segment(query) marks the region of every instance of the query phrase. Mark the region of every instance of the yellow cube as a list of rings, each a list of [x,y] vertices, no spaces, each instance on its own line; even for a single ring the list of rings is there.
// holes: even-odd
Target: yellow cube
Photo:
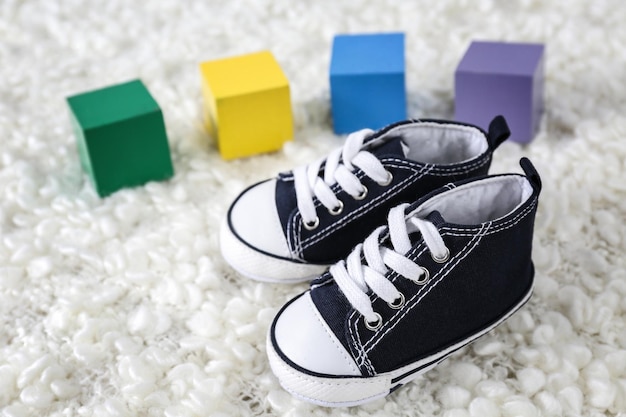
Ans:
[[[217,137],[219,151],[223,158],[230,159],[279,150],[285,142],[293,138],[293,119],[290,96],[289,82],[278,63],[269,51],[262,52],[201,63],[202,88],[208,113],[207,120],[213,135]]]

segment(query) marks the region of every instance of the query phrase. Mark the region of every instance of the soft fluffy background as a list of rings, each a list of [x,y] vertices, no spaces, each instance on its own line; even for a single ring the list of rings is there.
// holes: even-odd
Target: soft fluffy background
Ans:
[[[318,415],[577,416],[626,415],[626,181],[624,177],[626,126],[626,8],[621,0],[523,1],[306,1],[302,0],[158,1],[1,0],[0,11],[0,416],[95,416]],[[472,39],[546,42],[546,112],[539,135],[529,147],[506,142],[496,154],[493,172],[520,171],[517,162],[524,155],[533,158],[546,183],[538,214],[534,255],[537,268],[536,294],[528,305],[504,325],[387,399],[352,409],[321,409],[294,400],[279,387],[267,364],[264,344],[267,327],[280,305],[307,287],[253,283],[232,271],[219,256],[218,227],[230,202],[246,185],[312,159],[341,144],[330,128],[327,73],[332,38],[335,33],[405,31],[410,117],[453,117],[453,70]],[[121,191],[106,199],[98,198],[80,168],[64,99],[68,95],[140,77],[163,108],[176,171],[172,181]],[[230,162],[222,162],[203,127],[198,62],[270,48],[290,79],[296,128],[295,140],[278,153]]]

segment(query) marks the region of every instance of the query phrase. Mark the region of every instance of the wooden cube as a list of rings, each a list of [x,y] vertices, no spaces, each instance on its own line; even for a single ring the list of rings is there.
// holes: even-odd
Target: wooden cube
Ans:
[[[160,107],[140,80],[136,80],[79,94],[67,98],[77,142],[81,165],[90,177],[98,194],[103,197],[123,188],[141,185],[153,180],[158,181],[170,178],[174,172],[162,113]]]
[[[404,33],[399,33],[336,35],[333,42],[330,70],[330,86],[333,126],[335,133],[349,133],[364,128],[378,129],[388,124],[405,119],[407,115],[406,104]]]
[[[212,132],[217,138],[219,152],[224,159],[238,158],[281,149],[284,143],[293,138],[293,119],[290,96],[289,82],[275,58],[268,50],[262,52],[201,63],[202,89]]]
[[[486,42],[472,42],[458,66],[455,75],[455,119],[487,128],[494,116],[501,114],[507,119],[511,132],[511,140],[521,143],[527,143],[531,141],[538,129],[544,106],[543,101],[544,71],[544,45],[528,43]]]

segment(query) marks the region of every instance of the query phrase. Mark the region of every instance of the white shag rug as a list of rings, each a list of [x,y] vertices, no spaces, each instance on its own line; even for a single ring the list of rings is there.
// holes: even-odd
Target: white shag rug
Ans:
[[[0,416],[308,416],[372,415],[381,416],[626,416],[626,108],[626,8],[621,0],[517,1],[320,1],[288,0],[176,1],[1,0],[0,5],[0,319]],[[505,324],[388,398],[357,408],[323,409],[294,400],[279,387],[268,366],[264,346],[267,327],[282,304],[307,287],[260,284],[240,277],[220,257],[217,237],[220,223],[231,200],[248,184],[307,162],[342,143],[330,128],[328,68],[332,38],[334,34],[401,30],[406,33],[407,83],[410,117],[453,117],[453,71],[472,39],[546,42],[546,111],[538,137],[526,147],[506,142],[496,153],[492,172],[517,171],[520,156],[529,156],[541,172],[544,183],[535,232],[536,293],[530,303]],[[166,121],[176,172],[172,181],[121,191],[105,199],[98,198],[80,167],[65,102],[65,96],[140,77],[161,105]],[[295,140],[278,153],[230,162],[222,161],[203,127],[198,63],[207,60],[271,49],[290,80],[296,129]]]

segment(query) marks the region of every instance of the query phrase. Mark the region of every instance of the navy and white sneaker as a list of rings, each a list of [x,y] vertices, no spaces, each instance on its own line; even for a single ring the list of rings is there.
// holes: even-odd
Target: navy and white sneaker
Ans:
[[[309,280],[323,272],[328,266],[344,257],[377,226],[384,223],[388,210],[401,202],[412,201],[447,183],[486,174],[490,166],[493,151],[511,134],[503,116],[497,116],[491,123],[487,132],[475,126],[455,122],[434,120],[406,121],[391,125],[377,132],[362,130],[348,136],[343,147],[334,151],[326,158],[254,185],[243,191],[231,205],[220,235],[222,255],[231,266],[245,276],[262,281],[277,282],[295,282]]]
[[[522,159],[520,163],[526,175],[513,174],[489,176],[448,185],[409,205],[404,203],[389,211],[387,226],[378,227],[343,260],[337,263],[312,283],[309,290],[287,303],[277,315],[269,332],[267,348],[271,368],[284,388],[298,398],[323,406],[349,406],[365,403],[387,395],[436,365],[454,352],[502,323],[530,299],[533,287],[534,269],[531,257],[534,223],[541,186],[541,179],[528,159]]]

